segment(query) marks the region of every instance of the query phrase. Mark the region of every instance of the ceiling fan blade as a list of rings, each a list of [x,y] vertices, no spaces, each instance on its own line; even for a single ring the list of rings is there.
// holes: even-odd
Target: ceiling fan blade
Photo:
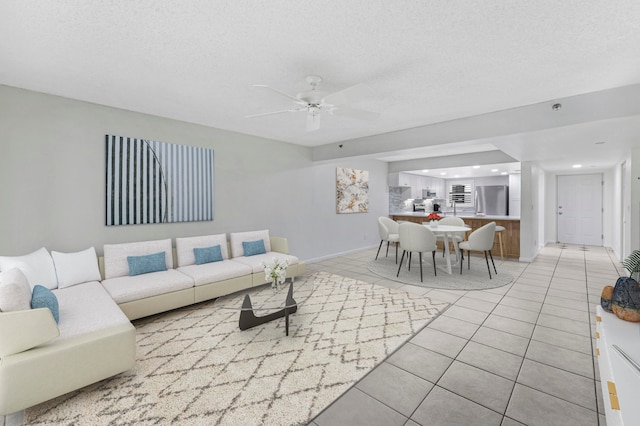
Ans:
[[[309,113],[307,116],[307,122],[306,131],[309,132],[315,131],[319,129],[320,127],[320,115],[318,114],[313,114]]]
[[[297,112],[305,110],[305,108],[301,108],[297,109],[289,109],[276,111],[251,115],[245,116],[245,118],[252,118],[256,117],[272,115],[284,113],[289,112]]]
[[[266,85],[253,85],[253,87],[265,88],[270,90],[280,95],[301,105],[306,105],[306,102],[302,101],[299,99],[282,91]]]
[[[366,97],[374,95],[374,93],[371,88],[366,85],[362,84],[357,84],[347,88],[333,93],[328,95],[322,99],[322,103],[330,104],[335,106],[342,105],[346,103],[353,102]]]
[[[378,119],[381,113],[374,112],[342,106],[335,108],[331,110],[331,114],[354,118],[362,120],[367,120],[372,121]]]

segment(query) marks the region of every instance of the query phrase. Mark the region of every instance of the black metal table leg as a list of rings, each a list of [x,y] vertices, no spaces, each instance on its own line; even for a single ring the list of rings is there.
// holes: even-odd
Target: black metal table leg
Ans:
[[[289,336],[289,315],[293,313],[297,312],[297,303],[293,297],[293,281],[290,285],[285,304],[286,307],[278,311],[260,317],[256,316],[253,310],[251,300],[249,294],[245,295],[243,302],[239,320],[239,327],[242,331],[256,326],[261,325],[279,318],[285,317],[285,323],[286,335]]]

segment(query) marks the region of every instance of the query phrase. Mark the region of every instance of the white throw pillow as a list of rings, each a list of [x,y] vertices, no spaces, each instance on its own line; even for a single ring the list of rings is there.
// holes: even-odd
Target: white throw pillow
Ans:
[[[32,289],[36,285],[41,285],[49,289],[53,289],[57,288],[58,284],[53,261],[48,251],[44,247],[34,252],[23,256],[0,256],[0,271],[6,271],[13,268],[17,268],[21,270],[26,277]]]
[[[58,287],[63,288],[91,281],[100,281],[101,277],[98,265],[96,252],[94,246],[82,251],[73,253],[64,253],[53,251],[51,253],[55,267],[58,281]]]
[[[32,291],[25,275],[17,268],[13,268],[0,273],[0,311],[6,312],[23,310],[27,310],[31,309],[31,301]]]

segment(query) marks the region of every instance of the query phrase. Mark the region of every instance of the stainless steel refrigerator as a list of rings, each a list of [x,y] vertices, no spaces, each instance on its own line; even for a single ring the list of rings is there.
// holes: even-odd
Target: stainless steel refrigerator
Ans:
[[[487,215],[509,215],[508,189],[508,185],[488,185],[486,186],[475,186],[475,202],[476,212],[481,212]]]

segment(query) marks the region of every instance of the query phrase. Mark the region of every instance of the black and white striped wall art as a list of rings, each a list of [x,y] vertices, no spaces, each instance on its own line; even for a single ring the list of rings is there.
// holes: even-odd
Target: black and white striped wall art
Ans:
[[[106,226],[119,225],[202,221],[214,220],[214,149],[201,148],[135,138],[111,135],[106,135]]]

